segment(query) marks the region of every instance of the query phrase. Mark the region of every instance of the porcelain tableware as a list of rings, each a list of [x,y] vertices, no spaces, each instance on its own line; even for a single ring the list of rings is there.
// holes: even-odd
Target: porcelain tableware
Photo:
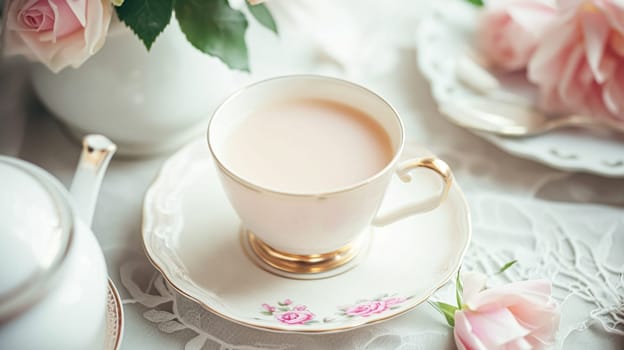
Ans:
[[[309,278],[324,277],[328,271],[340,272],[352,266],[360,252],[367,248],[371,225],[382,227],[414,214],[428,211],[437,207],[444,201],[452,183],[452,174],[447,164],[435,157],[423,157],[400,161],[404,143],[404,132],[402,123],[396,110],[380,96],[361,86],[342,80],[320,76],[306,75],[279,77],[263,81],[244,88],[231,96],[215,111],[208,128],[208,145],[218,170],[222,184],[245,229],[245,239],[251,250],[260,260],[286,275],[293,273],[308,274]],[[381,126],[389,137],[393,152],[393,158],[383,169],[365,180],[351,184],[343,188],[333,189],[318,193],[287,192],[266,187],[256,182],[254,178],[246,178],[236,173],[229,164],[225,154],[228,150],[227,138],[233,129],[242,123],[250,113],[267,105],[300,98],[317,99],[345,104],[364,112]],[[405,182],[411,182],[410,186],[419,188],[423,185],[411,179],[410,172],[418,168],[426,168],[434,171],[442,180],[442,191],[436,196],[414,201],[387,212],[377,212],[391,178],[395,173]],[[342,171],[339,169],[323,169],[325,173]]]
[[[464,85],[480,95],[460,97],[449,100],[438,109],[451,120],[460,126],[503,136],[518,137],[529,137],[542,134],[562,128],[580,128],[610,131],[616,133],[624,133],[624,124],[605,118],[593,118],[586,115],[570,114],[556,114],[539,111],[534,105],[533,99],[521,94],[507,91],[496,76],[477,61],[485,61],[475,53],[470,53],[475,59],[466,54],[459,57],[455,68],[457,79]]]
[[[83,152],[69,193],[49,174],[36,166],[15,158],[0,156],[0,253],[0,349],[102,349],[111,332],[106,332],[108,282],[104,258],[100,247],[90,228],[95,202],[104,173],[115,150],[115,145],[103,136],[91,135],[85,138]]]
[[[323,279],[303,280],[281,277],[253,258],[241,240],[241,225],[236,213],[230,205],[218,178],[218,171],[212,163],[204,140],[198,140],[178,152],[165,163],[157,178],[148,190],[144,202],[142,235],[146,253],[151,262],[174,288],[203,307],[233,322],[268,331],[295,333],[325,333],[342,331],[386,320],[409,311],[424,301],[436,290],[455,276],[469,243],[471,233],[469,209],[458,184],[453,185],[446,200],[436,210],[407,218],[393,225],[373,229],[370,245],[356,266],[340,274]],[[427,171],[413,172],[414,180],[422,184],[422,188],[407,186],[397,180],[392,181],[381,209],[385,210],[395,205],[433,196],[439,189],[438,179]],[[427,151],[411,146],[405,150],[404,158],[427,156]]]
[[[443,108],[450,103],[468,98],[477,98],[513,100],[521,104],[528,102],[529,106],[535,107],[537,91],[525,78],[523,74],[511,74],[489,71],[489,75],[494,75],[501,85],[471,70],[467,80],[465,74],[466,55],[472,56],[475,32],[479,9],[466,2],[453,1],[446,3],[433,5],[433,9],[421,19],[416,38],[418,65],[422,73],[429,81],[432,94],[438,105]],[[624,137],[620,134],[589,129],[579,130],[570,128],[553,130],[530,138],[511,138],[468,128],[475,134],[512,155],[533,160],[562,170],[587,172],[610,177],[624,177]],[[476,78],[479,86],[473,86]],[[451,119],[457,115],[450,115]]]

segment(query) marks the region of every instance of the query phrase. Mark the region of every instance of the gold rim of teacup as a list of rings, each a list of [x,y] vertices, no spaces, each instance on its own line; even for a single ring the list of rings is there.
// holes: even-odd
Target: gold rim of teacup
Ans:
[[[213,113],[208,125],[207,134],[207,142],[209,150],[216,164],[220,170],[234,181],[253,191],[291,197],[307,197],[324,198],[352,191],[362,187],[376,180],[382,176],[394,166],[400,158],[404,147],[404,126],[400,118],[398,111],[385,99],[371,90],[355,83],[345,80],[337,78],[319,75],[290,75],[275,77],[259,81],[246,86],[233,93],[218,106]],[[282,80],[296,80],[298,79],[312,79],[329,81],[346,85],[364,92],[376,98],[390,109],[399,127],[399,142],[398,146],[394,151],[394,155],[391,161],[380,171],[368,178],[347,187],[337,189],[318,193],[291,193],[260,186],[236,174],[223,164],[219,157],[214,150],[210,137],[210,133],[213,123],[223,107],[227,105],[245,91],[259,85],[273,81]]]

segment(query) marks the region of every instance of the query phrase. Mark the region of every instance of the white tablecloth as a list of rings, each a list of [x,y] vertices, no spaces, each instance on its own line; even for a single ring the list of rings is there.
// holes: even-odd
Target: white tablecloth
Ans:
[[[624,179],[608,179],[593,175],[564,173],[533,162],[512,157],[472,134],[451,124],[440,115],[428,89],[428,84],[417,70],[413,40],[419,16],[426,10],[426,1],[397,2],[276,0],[272,5],[283,32],[278,39],[252,22],[248,38],[255,78],[298,72],[313,72],[340,76],[363,84],[385,97],[397,108],[406,125],[408,141],[423,144],[450,163],[468,198],[474,220],[474,236],[463,268],[492,272],[509,260],[518,259],[519,263],[499,278],[499,282],[527,278],[547,277],[553,281],[555,297],[563,304],[557,349],[623,349],[624,343]],[[453,349],[452,330],[446,326],[441,316],[426,304],[405,315],[381,324],[333,335],[279,335],[250,329],[219,318],[173,292],[146,260],[141,243],[141,212],[144,193],[168,154],[146,159],[114,159],[103,185],[94,221],[94,229],[106,256],[110,274],[122,292],[126,320],[122,349],[237,349],[280,348]],[[48,170],[68,186],[78,158],[79,144],[67,136],[59,125],[39,103],[29,87],[26,66],[7,62],[0,71],[0,152],[28,160]],[[448,289],[436,295],[443,298]]]

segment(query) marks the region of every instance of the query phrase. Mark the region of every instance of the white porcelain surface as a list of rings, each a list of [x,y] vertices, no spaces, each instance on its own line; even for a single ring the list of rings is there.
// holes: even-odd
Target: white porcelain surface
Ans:
[[[21,284],[50,268],[59,257],[59,251],[63,249],[66,244],[67,240],[62,238],[61,215],[47,189],[38,181],[22,168],[0,161],[0,217],[0,273],[0,296],[16,288]]]
[[[290,332],[331,332],[348,329],[383,320],[407,311],[421,303],[455,274],[470,240],[470,219],[467,205],[459,188],[455,184],[448,199],[438,208],[428,213],[417,215],[385,228],[374,230],[370,249],[356,268],[331,278],[304,281],[278,277],[258,267],[245,254],[240,241],[240,223],[220,184],[204,140],[199,140],[184,148],[166,162],[159,176],[147,193],[144,204],[143,238],[146,251],[151,261],[180,292],[221,316],[242,324],[267,330]],[[394,206],[438,191],[437,179],[424,171],[413,175],[428,191],[402,186],[398,181],[391,184],[386,200]],[[344,308],[358,304],[373,311],[366,315],[348,317]],[[290,324],[280,321],[296,311],[310,322]],[[407,157],[423,153],[408,152]],[[268,311],[271,306],[276,308],[273,314]]]
[[[32,75],[34,87],[42,101],[70,130],[78,138],[87,133],[99,133],[109,136],[119,147],[120,153],[128,155],[141,155],[165,152],[181,146],[194,136],[204,131],[213,108],[242,81],[247,79],[245,74],[231,71],[219,60],[202,53],[189,44],[174,18],[158,39],[149,52],[131,31],[116,21],[103,48],[78,69],[68,68],[55,75],[41,65],[34,65]]]
[[[417,34],[418,62],[421,70],[430,82],[433,95],[439,105],[444,105],[449,100],[480,94],[460,83],[456,68],[460,60],[465,54],[475,50],[470,46],[474,39],[474,33],[478,8],[461,1],[450,1],[441,6],[435,6],[429,14],[423,18]],[[616,135],[609,135],[581,130],[568,129],[553,131],[533,138],[508,138],[481,132],[474,133],[513,155],[538,161],[556,168],[571,171],[580,171],[613,177],[624,177],[624,137]],[[533,99],[536,94],[533,87],[518,75],[497,74],[498,78],[503,84],[503,90],[526,95]]]
[[[239,215],[244,226],[273,248],[293,254],[314,254],[331,252],[343,247],[354,240],[367,229],[375,217],[386,189],[398,165],[404,145],[404,133],[402,123],[396,111],[384,99],[367,89],[346,81],[319,76],[304,75],[274,78],[251,85],[234,94],[216,110],[208,129],[208,144],[215,158],[221,182],[233,207]],[[345,188],[330,188],[321,193],[287,193],[269,188],[265,188],[255,182],[253,178],[242,178],[230,169],[226,155],[226,140],[232,129],[244,121],[248,114],[271,103],[296,98],[316,98],[340,102],[366,112],[380,124],[389,136],[393,149],[393,159],[375,175],[358,183],[351,184]],[[423,186],[415,179],[403,185],[421,190]],[[339,172],[341,169],[324,169],[325,172]],[[411,210],[409,214],[426,210]]]

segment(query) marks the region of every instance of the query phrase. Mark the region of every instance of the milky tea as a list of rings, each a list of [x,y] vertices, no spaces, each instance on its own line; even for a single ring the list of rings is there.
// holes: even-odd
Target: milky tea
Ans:
[[[259,186],[277,191],[296,193],[322,193],[344,188],[364,180],[379,172],[391,162],[393,155],[393,149],[389,136],[381,125],[364,112],[344,104],[323,99],[309,98],[300,98],[271,103],[250,113],[241,124],[232,129],[226,139],[224,160],[232,171],[239,176]]]

